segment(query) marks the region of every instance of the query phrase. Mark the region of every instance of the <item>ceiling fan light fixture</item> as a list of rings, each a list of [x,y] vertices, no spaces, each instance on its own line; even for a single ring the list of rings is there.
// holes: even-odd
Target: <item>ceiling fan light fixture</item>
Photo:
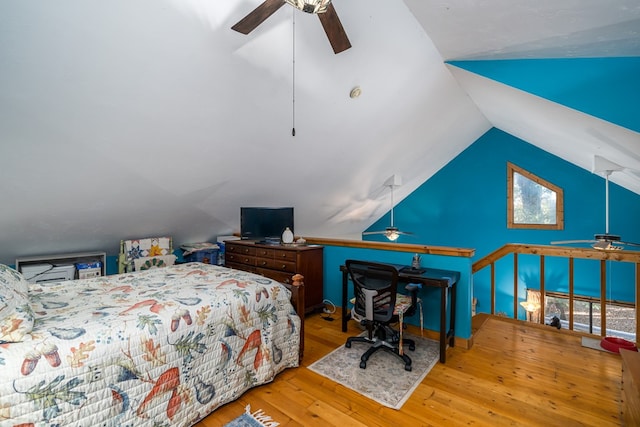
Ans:
[[[331,2],[331,0],[284,0],[289,4],[302,11],[313,14],[324,13]]]
[[[396,241],[400,235],[397,228],[393,227],[394,228],[390,227],[386,229],[385,233],[384,233],[388,240],[392,241]]]
[[[615,245],[611,242],[607,241],[597,241],[591,245],[593,249],[604,251],[622,250],[623,248],[620,246]]]

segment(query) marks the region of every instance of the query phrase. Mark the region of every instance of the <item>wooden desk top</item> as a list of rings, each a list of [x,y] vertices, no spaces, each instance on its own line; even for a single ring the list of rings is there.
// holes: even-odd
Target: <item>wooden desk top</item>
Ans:
[[[408,281],[420,283],[426,286],[435,287],[450,287],[456,284],[460,278],[460,272],[447,270],[428,268],[422,268],[417,271],[411,268],[411,266],[399,264],[388,264],[395,267],[398,271],[398,276],[403,282]],[[341,265],[339,270],[346,272],[346,265]]]
[[[398,269],[399,277],[404,280],[414,280],[429,286],[434,286],[433,283],[425,283],[428,282],[432,282],[436,281],[439,283],[436,286],[442,287],[445,283],[449,287],[455,285],[458,281],[460,277],[460,272],[447,270],[428,268],[422,268],[416,271],[410,266],[396,264],[392,264]]]

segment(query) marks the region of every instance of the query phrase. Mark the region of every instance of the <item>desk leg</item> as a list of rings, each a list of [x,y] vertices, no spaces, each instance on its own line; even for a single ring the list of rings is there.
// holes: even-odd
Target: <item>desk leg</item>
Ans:
[[[445,364],[446,360],[446,352],[447,330],[447,291],[448,291],[447,287],[441,287],[441,300],[440,309],[441,313],[440,320],[440,362]]]
[[[455,344],[455,330],[456,308],[456,288],[455,284],[451,286],[451,312],[450,319],[449,342],[449,346],[454,348]]]
[[[342,332],[347,332],[347,323],[351,316],[347,314],[347,310],[348,288],[348,273],[346,270],[342,272]]]

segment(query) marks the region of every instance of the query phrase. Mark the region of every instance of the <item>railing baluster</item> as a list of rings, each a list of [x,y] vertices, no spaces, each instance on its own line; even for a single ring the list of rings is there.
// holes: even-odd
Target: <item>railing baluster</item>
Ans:
[[[569,284],[568,282],[569,290],[569,330],[573,330],[574,314],[574,258],[570,257],[568,260],[569,262]]]
[[[640,294],[640,263],[636,263],[635,274],[635,279],[636,283],[635,286],[635,315],[636,329],[635,327],[636,335],[636,343],[638,343],[638,332],[640,329],[640,319],[639,312],[638,297]]]
[[[513,296],[514,294],[514,319],[518,319],[518,262],[518,253],[513,253],[514,264],[513,268],[514,274],[513,281],[514,291]],[[525,318],[527,317],[527,313],[525,313]]]
[[[601,259],[600,264],[600,296],[601,310],[600,314],[601,320],[601,336],[604,337],[606,336],[606,261]]]
[[[544,255],[540,255],[540,310],[539,323],[544,324],[545,314],[545,259]]]
[[[490,265],[490,271],[491,275],[490,279],[491,283],[491,315],[495,314],[495,264],[493,261]]]

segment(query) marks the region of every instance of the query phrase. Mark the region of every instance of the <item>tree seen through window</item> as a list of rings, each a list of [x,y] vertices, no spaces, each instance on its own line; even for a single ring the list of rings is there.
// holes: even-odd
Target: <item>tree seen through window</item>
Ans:
[[[509,228],[544,228],[563,229],[562,189],[508,162],[508,224]]]

